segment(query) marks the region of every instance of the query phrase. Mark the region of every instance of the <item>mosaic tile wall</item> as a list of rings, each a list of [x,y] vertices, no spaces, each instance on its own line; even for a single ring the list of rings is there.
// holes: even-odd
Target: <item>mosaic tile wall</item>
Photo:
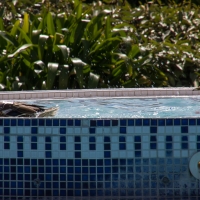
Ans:
[[[107,200],[164,199],[199,199],[200,193],[199,180],[193,177],[189,170],[189,163],[191,156],[200,150],[200,119],[90,119],[44,119],[0,118],[0,199],[67,199],[103,199]]]

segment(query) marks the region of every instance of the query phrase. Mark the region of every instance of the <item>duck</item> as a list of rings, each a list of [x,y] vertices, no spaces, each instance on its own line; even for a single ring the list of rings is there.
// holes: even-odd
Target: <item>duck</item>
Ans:
[[[44,106],[33,104],[29,104],[21,102],[0,102],[0,117],[46,117],[55,116],[58,110],[58,107],[45,108]]]

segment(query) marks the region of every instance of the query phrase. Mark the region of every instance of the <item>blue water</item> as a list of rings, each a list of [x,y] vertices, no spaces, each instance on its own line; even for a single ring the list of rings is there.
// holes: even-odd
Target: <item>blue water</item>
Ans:
[[[30,103],[34,103],[50,107],[58,106],[59,110],[55,117],[58,118],[120,118],[154,118],[187,117],[200,117],[200,96],[193,97],[184,97],[162,98],[87,98],[73,98],[62,100],[43,100],[27,101]]]

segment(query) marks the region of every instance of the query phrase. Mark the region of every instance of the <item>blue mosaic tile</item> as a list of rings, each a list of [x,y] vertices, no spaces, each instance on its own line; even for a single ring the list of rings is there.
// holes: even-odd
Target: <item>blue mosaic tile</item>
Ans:
[[[90,134],[95,134],[96,130],[95,128],[90,128],[89,131]]]
[[[135,119],[135,126],[142,126],[142,119]]]
[[[181,133],[188,133],[188,126],[181,126]]]
[[[66,134],[66,128],[64,127],[60,127],[60,134]]]
[[[96,123],[97,126],[103,126],[103,120],[97,120]]]
[[[122,134],[126,134],[126,127],[120,127],[120,133]]]
[[[157,127],[150,127],[150,133],[157,133]]]
[[[4,132],[5,134],[9,134],[10,132],[10,127],[4,127]]]
[[[134,120],[132,119],[128,119],[128,126],[134,126]]]
[[[143,126],[150,126],[150,119],[143,119]]]
[[[45,124],[45,120],[43,119],[39,119],[39,126],[44,126]]]
[[[177,126],[181,125],[181,123],[180,119],[174,119],[174,125]]]
[[[33,134],[37,134],[38,132],[38,127],[31,127],[31,133]]]
[[[25,119],[24,123],[25,121],[25,126],[30,126],[31,123],[30,119]]]

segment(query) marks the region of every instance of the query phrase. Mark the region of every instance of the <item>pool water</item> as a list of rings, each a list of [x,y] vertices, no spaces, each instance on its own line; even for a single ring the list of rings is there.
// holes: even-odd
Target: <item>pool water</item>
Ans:
[[[54,118],[117,118],[154,118],[187,117],[200,117],[200,96],[191,97],[181,97],[159,98],[87,98],[73,98],[61,100],[45,100],[25,101],[31,103],[42,105],[49,107],[59,106],[59,110]]]

